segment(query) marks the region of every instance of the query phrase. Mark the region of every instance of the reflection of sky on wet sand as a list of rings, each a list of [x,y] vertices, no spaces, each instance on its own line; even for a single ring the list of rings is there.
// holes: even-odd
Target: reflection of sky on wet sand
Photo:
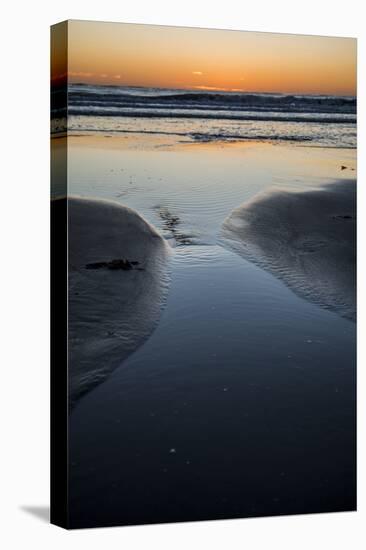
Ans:
[[[220,226],[232,210],[261,191],[272,187],[307,189],[341,178],[348,179],[355,175],[355,151],[256,144],[180,144],[161,138],[69,137],[68,169],[70,194],[108,198],[134,208],[168,238],[176,237],[177,245],[171,261],[171,283],[164,312],[152,337],[117,369],[111,378],[81,400],[70,419],[71,485],[71,513],[75,525],[192,519],[350,509],[354,506],[354,378],[355,324],[296,296],[281,281],[219,245]],[[189,242],[179,241],[178,235],[189,236]]]
[[[157,213],[157,207],[163,207],[180,217],[182,226],[190,233],[197,234],[198,240],[212,239],[219,229],[222,222],[232,209],[261,191],[272,186],[307,188],[337,179],[354,177],[355,171],[341,169],[341,164],[353,169],[355,165],[355,151],[346,149],[329,149],[277,146],[256,143],[238,144],[177,144],[173,140],[158,138],[112,138],[88,136],[69,138],[68,172],[69,176],[69,194],[109,198],[135,208],[152,223],[163,229],[162,221]]]

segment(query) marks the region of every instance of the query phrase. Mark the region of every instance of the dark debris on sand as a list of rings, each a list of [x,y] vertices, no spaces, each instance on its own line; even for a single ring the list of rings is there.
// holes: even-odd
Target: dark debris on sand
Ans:
[[[355,216],[349,214],[345,214],[343,215],[335,215],[334,214],[333,219],[342,220],[354,220],[355,218]]]
[[[181,224],[181,220],[179,216],[175,215],[166,207],[158,207],[158,212],[159,216],[163,222],[164,228],[170,232],[175,239],[178,244],[183,245],[187,245],[192,244],[191,236],[180,232],[179,229],[179,225]]]
[[[105,268],[111,270],[126,270],[124,271],[135,269],[137,268],[133,267],[140,263],[136,261],[130,261],[126,259],[115,259],[108,262],[99,262],[89,263],[85,265],[85,269],[100,269]],[[136,269],[142,269],[141,267]]]

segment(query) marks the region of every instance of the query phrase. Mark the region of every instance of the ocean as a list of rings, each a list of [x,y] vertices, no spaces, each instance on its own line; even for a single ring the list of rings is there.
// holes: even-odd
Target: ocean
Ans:
[[[241,141],[248,140],[291,143],[325,147],[356,148],[356,98],[348,96],[276,94],[213,91],[209,90],[188,90],[73,84],[69,84],[67,91],[68,96],[67,129],[72,134],[96,133],[111,134],[155,134],[175,137],[177,141]],[[52,92],[52,131],[56,134],[65,130],[65,113],[59,106],[63,103],[57,99],[66,91],[57,89]]]

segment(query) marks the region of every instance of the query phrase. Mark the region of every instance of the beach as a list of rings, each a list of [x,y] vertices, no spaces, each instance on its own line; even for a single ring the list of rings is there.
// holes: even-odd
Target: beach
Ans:
[[[239,253],[266,269],[282,280],[301,296],[354,320],[356,316],[356,181],[351,180],[329,184],[316,190],[295,192],[287,190],[264,191],[233,211],[224,223],[223,233]]]
[[[67,451],[61,478],[53,467],[68,509],[61,511],[68,529],[352,511],[356,510],[356,374],[357,40],[351,38],[70,20],[54,28],[61,32],[64,52],[52,48],[51,95],[52,204],[68,205],[68,244],[59,253],[68,255],[67,347],[60,350],[68,356],[68,394]],[[55,316],[53,339],[66,328]],[[53,375],[63,359],[53,352]],[[53,384],[54,395],[62,401],[65,391]],[[59,458],[54,451],[52,461],[59,469]]]
[[[347,243],[352,243],[354,184],[356,161],[354,149],[306,147],[255,142],[180,142],[170,136],[90,135],[69,136],[69,194],[99,201],[112,201],[142,217],[158,239],[151,240],[142,257],[136,257],[135,238],[129,233],[129,248],[79,259],[83,264],[109,261],[118,256],[143,262],[146,255],[156,257],[150,243],[167,243],[157,254],[162,267],[146,295],[153,312],[143,337],[133,338],[128,353],[120,344],[103,355],[103,346],[114,340],[96,337],[100,351],[85,369],[96,375],[84,392],[76,392],[70,420],[70,508],[74,527],[117,524],[121,516],[128,524],[165,521],[251,516],[351,509],[354,505],[355,324],[349,314],[353,307],[347,256],[336,246],[329,246],[345,228]],[[271,229],[268,243],[254,223],[250,237],[243,235],[241,225],[249,212],[255,221],[265,215]],[[100,270],[80,269],[85,277],[103,277],[109,286],[112,277],[146,276],[145,272]],[[342,304],[332,304],[328,293],[314,294],[329,276],[333,291],[342,296]],[[269,250],[280,244],[286,251],[276,269],[269,268]],[[298,278],[307,285],[304,293],[282,275],[296,264]],[[291,232],[278,233],[279,222],[291,210]],[[243,253],[246,244],[254,247],[255,255]],[[319,253],[314,236],[325,245]],[[97,296],[106,295],[106,287],[99,287]],[[297,241],[294,235],[304,230],[303,240]],[[106,220],[99,219],[98,226],[106,229]],[[88,346],[99,329],[93,328]],[[334,274],[334,253],[338,264]]]
[[[104,380],[131,353],[147,339],[158,321],[168,282],[164,267],[169,253],[168,246],[156,230],[134,211],[110,201],[84,199],[69,196],[68,203],[69,231],[69,390],[69,403],[71,408],[82,395]]]

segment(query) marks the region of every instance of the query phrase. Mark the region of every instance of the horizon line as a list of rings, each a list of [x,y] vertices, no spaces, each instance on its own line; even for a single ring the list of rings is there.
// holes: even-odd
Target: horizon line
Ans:
[[[329,96],[342,97],[357,98],[357,94],[342,93],[336,92],[316,92],[288,91],[273,91],[250,90],[235,88],[226,88],[202,85],[189,87],[183,86],[144,86],[133,84],[122,84],[106,82],[106,83],[101,82],[75,81],[66,78],[66,74],[55,77],[51,79],[51,85],[56,84],[60,81],[67,82],[68,85],[102,86],[108,87],[123,88],[153,89],[162,90],[180,90],[196,92],[220,92],[238,94],[252,94],[275,95],[291,95],[314,96],[324,97]]]

